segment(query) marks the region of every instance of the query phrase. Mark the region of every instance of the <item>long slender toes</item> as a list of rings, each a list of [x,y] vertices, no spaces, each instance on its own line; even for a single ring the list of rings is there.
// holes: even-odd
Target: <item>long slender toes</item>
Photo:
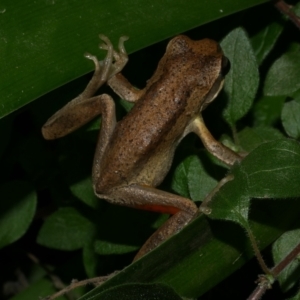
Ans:
[[[99,64],[98,58],[95,56],[87,52],[85,54],[84,52],[84,57],[88,59],[93,61],[95,65],[96,69],[99,69],[100,65]]]
[[[120,70],[124,67],[128,60],[128,56],[125,48],[124,43],[126,41],[130,38],[126,36],[121,36],[123,37],[120,37],[118,45],[119,53],[117,51],[113,50],[113,54],[114,58],[117,63],[118,67],[115,69]]]
[[[127,55],[127,54],[124,44],[124,42],[128,40],[130,38],[127,36],[121,36],[119,40],[118,48],[119,48],[120,53],[125,55],[126,57]]]
[[[110,76],[111,70],[113,66],[112,61],[113,63],[113,47],[109,39],[105,36],[100,34],[99,37],[107,44],[103,44],[99,45],[99,48],[102,49],[107,50],[107,54],[105,58],[102,62],[102,72],[101,79],[102,81],[106,81],[112,76]]]
[[[105,35],[101,34],[99,34],[99,38],[103,41],[104,41],[105,44],[102,44],[98,47],[102,46],[106,47],[105,51],[106,50],[114,48],[113,47],[113,46],[110,40]]]
[[[99,49],[104,50],[109,50],[113,47],[110,47],[103,43],[101,43],[100,45],[99,43],[99,47],[98,45]]]

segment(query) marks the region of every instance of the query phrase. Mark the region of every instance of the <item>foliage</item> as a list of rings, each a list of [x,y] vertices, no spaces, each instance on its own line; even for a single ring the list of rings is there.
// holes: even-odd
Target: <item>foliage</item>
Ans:
[[[2,269],[1,282],[3,299],[37,299],[55,292],[52,282],[63,281],[66,285],[74,278],[81,279],[109,274],[117,270],[124,270],[91,292],[82,287],[77,293],[81,300],[96,299],[127,299],[143,294],[143,299],[152,299],[162,294],[171,299],[190,298],[246,298],[255,287],[255,281],[262,270],[257,267],[251,242],[256,241],[269,266],[277,265],[299,244],[300,148],[300,55],[299,30],[269,3],[257,5],[266,1],[226,1],[223,7],[219,7],[219,1],[211,1],[203,6],[204,1],[177,1],[169,10],[167,16],[156,13],[170,7],[168,1],[152,0],[151,4],[132,0],[125,2],[97,3],[72,0],[57,4],[55,0],[37,4],[22,0],[1,4],[1,47],[4,54],[0,60],[2,66],[0,112],[0,136],[1,181],[0,238]],[[96,48],[98,33],[104,33],[115,40],[124,33],[131,38],[125,45],[130,53],[145,48],[133,54],[123,72],[135,86],[142,87],[150,77],[164,51],[168,38],[188,30],[185,34],[194,39],[208,37],[219,41],[224,52],[231,62],[231,69],[226,77],[224,89],[203,114],[205,122],[215,137],[234,150],[246,156],[241,162],[229,169],[206,152],[194,135],[187,136],[177,149],[173,165],[161,188],[191,198],[198,206],[226,175],[231,179],[216,192],[208,204],[210,215],[201,214],[183,230],[134,264],[130,264],[135,253],[143,243],[169,216],[110,205],[94,196],[90,176],[93,155],[99,128],[99,120],[94,121],[65,138],[51,142],[43,140],[40,131],[41,126],[55,111],[83,90],[91,75],[76,79],[92,69],[92,64],[81,56],[86,50],[103,58],[104,52]],[[280,287],[274,287],[274,293],[284,299],[298,299],[299,263],[295,259],[278,277]],[[118,118],[122,118],[128,108],[123,101],[115,97]],[[267,293],[264,299],[274,299],[272,291]],[[298,13],[300,4],[294,3]],[[105,88],[99,92],[112,92]],[[149,45],[164,39],[160,44]]]

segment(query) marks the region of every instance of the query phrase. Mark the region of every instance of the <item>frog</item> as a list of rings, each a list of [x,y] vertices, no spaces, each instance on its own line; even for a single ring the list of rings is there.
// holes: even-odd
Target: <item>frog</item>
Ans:
[[[110,40],[104,35],[98,35],[102,41],[98,48],[107,51],[105,59],[99,62],[96,56],[86,53],[85,57],[93,61],[95,68],[92,78],[82,93],[49,118],[42,128],[42,133],[45,139],[50,140],[60,138],[72,132],[101,114],[101,126],[95,152],[92,170],[92,181],[94,192],[97,197],[110,203],[138,209],[170,214],[170,218],[150,236],[135,256],[134,261],[139,259],[185,227],[189,223],[199,214],[198,207],[191,199],[158,189],[170,169],[176,148],[184,137],[190,133],[196,134],[210,153],[229,167],[242,160],[241,156],[215,139],[206,126],[202,116],[203,110],[217,97],[223,86],[229,63],[220,46],[216,41],[209,39],[193,40],[184,35],[177,36],[170,40],[156,70],[143,89],[137,89],[120,73],[129,60],[124,43],[128,38],[123,36],[119,39],[118,50],[115,50]],[[94,95],[103,84],[108,85],[118,96],[134,105],[124,118],[116,121],[115,102],[109,94]]]

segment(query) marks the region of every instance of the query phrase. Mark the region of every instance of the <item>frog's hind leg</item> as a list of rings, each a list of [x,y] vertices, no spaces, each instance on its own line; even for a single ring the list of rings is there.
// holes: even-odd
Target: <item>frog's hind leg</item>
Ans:
[[[119,43],[119,53],[115,51],[109,39],[103,35],[99,35],[105,44],[100,45],[100,48],[107,50],[107,55],[103,61],[99,62],[96,56],[86,53],[85,57],[93,61],[95,65],[95,71],[89,83],[83,92],[67,104],[52,116],[51,116],[42,129],[43,136],[47,139],[55,139],[66,135],[72,132],[88,122],[98,115],[102,114],[103,118],[106,118],[106,113],[110,108],[114,108],[114,104],[112,99],[109,95],[93,96],[99,88],[116,74],[120,72],[127,62],[128,58],[124,46],[124,42],[128,37],[121,37]]]
[[[171,236],[179,231],[197,215],[197,206],[189,199],[160,190],[150,186],[138,185],[131,185],[129,186],[120,188],[114,191],[114,196],[122,200],[122,205],[150,211],[154,211],[162,213],[168,213],[173,215],[145,242],[145,243],[134,258],[136,260],[155,248]]]

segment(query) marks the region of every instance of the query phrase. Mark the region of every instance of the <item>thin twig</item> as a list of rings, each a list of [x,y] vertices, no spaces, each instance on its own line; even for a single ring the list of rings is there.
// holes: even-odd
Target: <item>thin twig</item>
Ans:
[[[38,258],[34,255],[31,253],[27,253],[27,256],[36,264],[43,268],[50,278],[54,286],[57,290],[61,290],[65,288],[65,285],[59,277],[52,272],[46,265],[42,264]],[[72,295],[70,294],[65,297],[69,300],[73,300],[76,298]]]
[[[272,273],[265,263],[261,254],[255,238],[249,226],[248,228],[244,228],[246,229],[253,249],[256,257],[258,261],[260,266],[265,274],[269,275],[273,275]]]
[[[220,188],[228,182],[234,179],[234,176],[231,174],[219,181],[215,188],[209,193],[203,201],[199,208],[199,211],[203,213],[208,215],[211,213],[211,209],[208,206],[212,200],[212,199],[220,189]]]
[[[292,11],[293,6],[289,5],[282,0],[275,0],[274,2],[274,6],[283,14],[287,16],[295,25],[296,26],[300,29],[300,18]]]
[[[300,242],[283,260],[272,269],[272,273],[274,277],[277,277],[284,269],[285,268],[299,255],[300,251]]]
[[[96,286],[100,285],[118,273],[118,271],[117,271],[107,276],[104,276],[92,278],[80,281],[74,280],[72,281],[70,285],[61,290],[54,294],[50,296],[48,296],[42,299],[43,300],[53,300],[79,287],[84,286],[91,284],[95,285]]]
[[[254,291],[252,293],[247,299],[248,300],[257,300],[261,299],[261,298],[269,288],[268,285],[258,285]]]
[[[272,268],[271,272],[273,277],[273,280],[278,277],[281,272],[300,254],[300,242],[282,261],[273,268]],[[271,288],[271,284],[272,284],[269,279],[265,275],[261,275],[259,281],[258,285],[252,293],[248,298],[247,300],[257,300],[261,299],[261,298],[266,291],[266,290]]]

